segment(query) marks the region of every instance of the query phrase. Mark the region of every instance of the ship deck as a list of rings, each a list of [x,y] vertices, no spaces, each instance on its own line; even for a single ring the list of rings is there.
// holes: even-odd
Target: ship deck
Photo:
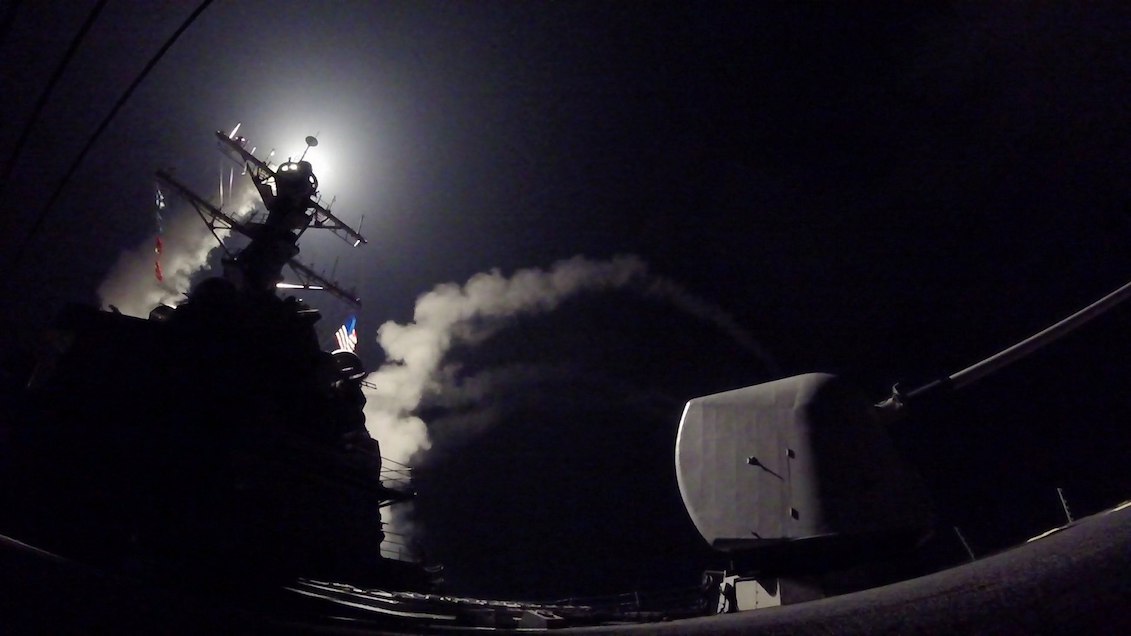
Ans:
[[[1124,504],[1012,549],[964,565],[908,581],[813,602],[734,614],[639,624],[614,624],[554,629],[561,633],[608,634],[620,633],[717,634],[741,633],[849,635],[911,633],[1131,633],[1131,615],[1125,603],[1131,596],[1131,504]],[[5,537],[0,539],[0,615],[7,626],[39,631],[200,633],[205,631],[337,634],[478,631],[482,628],[424,622],[389,626],[375,613],[367,620],[364,608],[327,604],[319,615],[255,608],[240,599],[191,594],[173,587],[141,582],[90,568]]]

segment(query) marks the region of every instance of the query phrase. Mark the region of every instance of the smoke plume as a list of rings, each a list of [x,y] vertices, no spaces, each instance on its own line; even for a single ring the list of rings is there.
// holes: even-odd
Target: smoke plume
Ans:
[[[497,270],[474,275],[462,287],[452,283],[441,284],[417,299],[413,322],[403,325],[390,321],[381,325],[376,336],[389,361],[368,377],[366,416],[370,432],[381,443],[383,455],[402,463],[411,463],[417,454],[432,447],[425,423],[414,414],[427,393],[448,394],[447,399],[470,392],[482,396],[484,386],[458,385],[442,365],[444,355],[456,344],[473,344],[483,341],[518,316],[549,312],[566,300],[580,293],[624,288],[670,304],[684,312],[711,323],[772,368],[773,363],[754,339],[720,308],[692,295],[673,281],[648,274],[645,262],[632,255],[616,257],[608,261],[593,261],[580,256],[554,263],[549,270],[522,269],[508,279]]]
[[[97,291],[103,307],[112,305],[125,314],[145,318],[153,308],[160,304],[174,305],[181,300],[188,291],[193,275],[206,267],[211,254],[219,245],[197,214],[186,204],[176,204],[165,210],[165,221],[162,235],[163,249],[159,256],[164,280],[158,281],[155,275],[155,252],[153,238],[148,238],[135,248],[122,253]],[[254,209],[257,193],[249,184],[237,186],[223,208],[234,217],[243,221]],[[220,239],[227,238],[228,232],[217,230]]]
[[[773,364],[752,337],[721,309],[694,296],[674,282],[648,273],[646,264],[638,257],[629,255],[598,262],[579,256],[555,263],[547,270],[521,269],[508,278],[497,270],[474,275],[462,286],[451,283],[442,284],[417,299],[412,323],[402,325],[389,320],[378,329],[377,340],[386,353],[387,363],[370,375],[365,412],[368,430],[380,443],[383,456],[404,464],[419,465],[432,444],[426,424],[416,413],[426,396],[438,396],[440,402],[463,403],[475,396],[483,397],[495,381],[520,375],[531,381],[532,369],[504,369],[480,374],[461,383],[442,361],[454,345],[474,345],[483,341],[520,316],[551,312],[572,296],[599,291],[624,290],[667,303],[681,311],[708,322],[732,338],[737,345],[755,354],[772,369]],[[393,533],[409,534],[411,530],[410,512],[401,511],[396,517],[385,516],[386,528]],[[492,412],[489,406],[475,414],[472,428],[482,430],[489,426]]]

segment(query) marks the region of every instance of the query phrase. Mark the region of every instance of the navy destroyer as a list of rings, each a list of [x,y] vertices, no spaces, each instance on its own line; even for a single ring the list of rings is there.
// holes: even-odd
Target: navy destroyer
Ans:
[[[303,157],[273,165],[257,158],[237,132],[216,134],[221,149],[242,165],[260,196],[267,213],[243,220],[201,198],[167,172],[157,172],[159,187],[189,203],[214,233],[223,229],[249,238],[246,247],[223,258],[223,274],[198,282],[178,306],[159,305],[144,319],[86,306],[68,305],[49,328],[24,377],[6,386],[3,476],[7,484],[0,507],[3,533],[85,562],[145,573],[174,573],[177,579],[242,580],[289,580],[298,574],[417,589],[427,585],[421,568],[381,557],[381,508],[410,498],[410,485],[385,481],[379,446],[364,428],[363,362],[350,348],[324,351],[315,330],[320,312],[294,296],[281,297],[276,289],[323,290],[350,304],[361,304],[356,296],[297,260],[299,238],[310,228],[334,231],[356,247],[366,240],[322,204],[312,164]],[[283,285],[285,270],[296,283]]]

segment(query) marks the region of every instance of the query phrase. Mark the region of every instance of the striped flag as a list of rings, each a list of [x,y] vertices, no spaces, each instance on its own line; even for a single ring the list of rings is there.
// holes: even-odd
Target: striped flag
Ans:
[[[354,352],[358,341],[356,331],[356,316],[350,316],[348,320],[336,331],[336,338],[339,350],[345,350],[350,352]]]

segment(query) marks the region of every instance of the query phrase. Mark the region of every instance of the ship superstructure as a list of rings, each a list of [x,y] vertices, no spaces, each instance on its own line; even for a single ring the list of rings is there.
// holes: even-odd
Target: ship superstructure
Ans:
[[[304,157],[275,167],[256,158],[234,134],[217,133],[222,149],[242,163],[268,210],[265,219],[243,222],[197,195],[167,173],[158,172],[159,183],[192,205],[212,230],[222,227],[250,238],[246,247],[224,259],[223,275],[200,281],[178,307],[156,306],[146,320],[80,305],[66,307],[50,329],[26,387],[5,404],[10,425],[2,469],[9,484],[1,507],[3,532],[79,560],[143,571],[222,580],[225,574],[287,580],[295,576],[313,576],[413,588],[424,587],[424,571],[413,565],[381,558],[381,508],[410,498],[410,487],[382,484],[379,446],[365,429],[362,386],[367,371],[352,350],[323,351],[314,327],[321,314],[298,298],[276,294],[286,267],[300,280],[286,287],[325,290],[350,304],[360,304],[358,297],[296,260],[299,236],[312,227],[338,232],[356,246],[366,240],[322,205],[312,165]]]

